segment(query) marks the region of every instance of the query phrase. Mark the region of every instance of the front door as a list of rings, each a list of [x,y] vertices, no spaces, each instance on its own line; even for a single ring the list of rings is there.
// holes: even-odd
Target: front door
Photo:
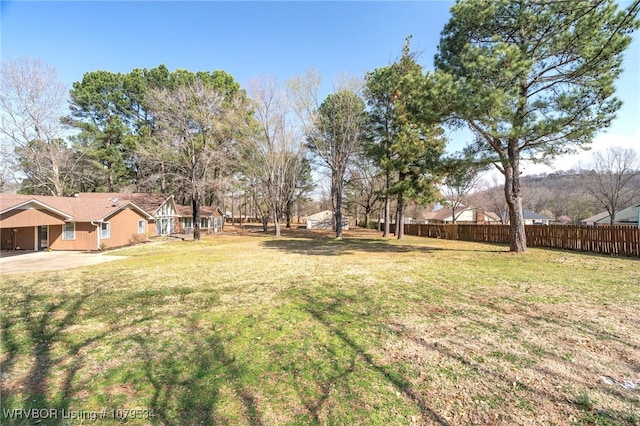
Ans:
[[[43,250],[48,248],[48,226],[39,226],[38,229],[38,250]]]

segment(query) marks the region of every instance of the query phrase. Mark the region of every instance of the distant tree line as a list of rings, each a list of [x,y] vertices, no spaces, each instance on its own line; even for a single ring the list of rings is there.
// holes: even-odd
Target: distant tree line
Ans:
[[[640,204],[640,160],[635,150],[630,148],[610,147],[602,151],[593,152],[590,160],[582,164],[577,164],[575,169],[543,174],[525,176],[521,177],[523,208],[550,216],[558,223],[580,224],[582,220],[603,212],[608,213],[610,225],[612,223],[616,213],[625,208]],[[474,191],[465,198],[466,205],[478,207],[495,212],[503,217],[507,208],[500,185],[495,182],[486,181],[477,183]]]

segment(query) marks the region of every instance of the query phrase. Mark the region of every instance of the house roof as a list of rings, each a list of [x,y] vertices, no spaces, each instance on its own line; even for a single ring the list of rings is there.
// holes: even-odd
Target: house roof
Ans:
[[[636,204],[638,205],[633,205],[622,210],[615,214],[614,219],[614,224],[638,224],[639,217],[640,213],[640,204]],[[607,218],[596,221],[599,223],[606,223],[610,222],[608,216]]]
[[[3,194],[0,195],[0,211],[4,212],[15,209],[27,204],[32,203],[39,205],[64,217],[68,221],[82,222],[101,221],[126,208],[131,208],[138,211],[141,215],[149,219],[153,218],[148,211],[127,197],[119,198],[112,193],[81,193],[76,196],[70,197],[61,197],[14,194]]]
[[[489,212],[485,211],[484,214],[487,217],[495,221],[500,222],[501,220],[499,215],[493,212]]]
[[[93,202],[98,201],[98,202],[118,200],[118,203],[122,203],[131,202],[138,206],[153,216],[159,208],[171,197],[165,194],[130,193],[79,193],[77,198]]]
[[[217,211],[221,216],[224,215],[223,211],[219,207],[215,206],[200,206],[199,212],[201,217],[208,216],[213,216]],[[184,217],[192,217],[192,207],[190,206],[180,205],[176,204],[176,210],[179,216]]]
[[[0,194],[0,215],[14,209],[26,206],[30,204],[34,204],[57,215],[62,217],[66,220],[71,220],[72,216],[69,214],[56,208],[45,202],[47,200],[38,200],[33,198],[33,197],[14,194]]]
[[[452,209],[446,207],[438,210],[434,212],[430,212],[424,215],[426,220],[441,220],[443,221],[452,219],[453,213]],[[483,213],[485,217],[491,220],[500,221],[499,217],[496,213],[484,211]],[[455,212],[459,215],[464,211],[471,210],[477,210],[479,209],[469,208],[462,206]]]
[[[598,222],[604,219],[608,221],[609,217],[609,213],[605,211],[604,211],[590,217],[586,218],[581,221],[583,223],[593,223]]]
[[[314,220],[325,220],[328,218],[333,218],[334,213],[330,210],[324,210],[307,216],[307,219]]]
[[[553,219],[545,215],[540,214],[529,210],[523,210],[523,218],[526,220],[553,220]]]
[[[432,212],[430,212],[425,214],[425,219],[428,220],[445,220],[448,218],[452,217],[453,212],[451,208],[442,208],[436,211]]]

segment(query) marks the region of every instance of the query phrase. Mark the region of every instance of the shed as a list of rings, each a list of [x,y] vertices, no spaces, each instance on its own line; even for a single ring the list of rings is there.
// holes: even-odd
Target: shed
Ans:
[[[333,211],[329,210],[326,210],[307,216],[306,221],[306,229],[334,229],[334,215]],[[342,230],[349,230],[349,219],[343,216],[342,221]]]

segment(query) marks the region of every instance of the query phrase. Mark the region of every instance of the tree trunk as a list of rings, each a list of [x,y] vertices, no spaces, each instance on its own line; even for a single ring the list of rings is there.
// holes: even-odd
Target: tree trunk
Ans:
[[[234,195],[232,191],[231,196],[231,225],[233,226],[235,223],[235,210],[234,199]]]
[[[266,215],[262,215],[262,220],[263,232],[265,232],[265,234],[268,230],[268,216]]]
[[[610,226],[613,226],[615,221],[615,215],[616,213],[614,209],[612,209],[609,211],[610,221]]]
[[[108,162],[107,165],[108,173],[107,171],[108,181],[108,192],[115,192],[114,189],[114,178],[113,173],[111,169],[112,165],[112,163]]]
[[[60,149],[57,143],[52,147],[57,151],[54,153],[49,153],[49,157],[51,158],[51,180],[53,184],[54,190],[54,195],[59,197],[63,196],[64,188],[61,178],[61,174],[60,169],[56,155],[59,155]]]
[[[292,201],[288,201],[286,206],[285,209],[286,228],[291,228],[291,224],[292,208],[293,208]]]
[[[334,217],[335,215],[336,229],[336,238],[340,239],[343,235],[342,228],[342,192],[339,184],[336,189],[335,210]]]
[[[385,178],[385,191],[384,214],[384,223],[383,238],[388,238],[389,236],[390,208],[390,204],[389,193],[391,177],[389,168],[388,170],[387,168]]]
[[[336,238],[342,238],[342,210],[341,212],[342,204],[342,179],[338,177],[343,175],[334,170],[333,169],[331,180],[331,195],[334,212],[334,226],[336,234]]]
[[[160,192],[161,194],[165,194],[167,189],[166,185],[165,168],[165,163],[163,159],[161,162],[161,174],[160,179],[161,177],[160,184]]]
[[[397,203],[398,204],[397,208],[396,231],[396,235],[398,240],[403,239],[404,235],[404,219],[405,203],[404,198],[402,193],[399,193]]]
[[[275,201],[274,200],[273,207],[273,216],[275,228],[275,234],[276,238],[281,236],[280,221],[280,213]]]
[[[514,143],[509,143],[509,159],[508,163],[504,165],[505,187],[504,186],[505,197],[509,210],[510,242],[510,252],[522,253],[526,251],[526,237],[522,207],[522,202],[520,190],[520,185],[519,156]]]
[[[194,228],[193,235],[193,239],[196,241],[200,241],[201,237],[200,232],[200,222],[199,205],[198,196],[192,196],[192,208],[193,230]]]

